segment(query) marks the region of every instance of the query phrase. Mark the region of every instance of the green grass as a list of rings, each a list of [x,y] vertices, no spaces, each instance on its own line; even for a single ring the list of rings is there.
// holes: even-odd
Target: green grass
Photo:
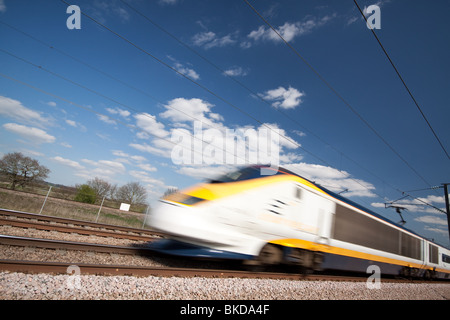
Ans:
[[[43,215],[47,215],[95,222],[100,206],[76,202],[74,201],[48,197],[42,212]],[[39,213],[44,202],[45,195],[39,195],[25,192],[2,189],[0,192],[0,208],[35,213]],[[134,212],[125,212],[115,208],[103,207],[98,218],[98,222],[101,223],[138,228],[142,228],[144,218],[145,214]]]

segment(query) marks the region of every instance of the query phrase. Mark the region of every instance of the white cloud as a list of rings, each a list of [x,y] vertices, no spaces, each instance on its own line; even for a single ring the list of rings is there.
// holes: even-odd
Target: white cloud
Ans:
[[[171,149],[169,150],[164,150],[160,148],[154,147],[145,143],[144,144],[130,143],[129,146],[133,148],[142,152],[149,153],[161,156],[168,158],[170,158],[171,154]]]
[[[166,5],[172,5],[176,4],[178,0],[159,0],[159,3],[164,5],[168,4]]]
[[[172,100],[165,106],[167,110],[159,115],[162,117],[173,121],[180,122],[187,122],[200,121],[207,125],[212,125],[217,124],[217,120],[218,121],[224,120],[222,116],[216,113],[212,113],[211,110],[214,105],[213,105],[208,102],[201,99],[195,98],[189,99],[181,98],[177,98]]]
[[[324,25],[332,19],[338,15],[334,14],[332,15],[328,15],[321,18],[313,17],[309,17],[305,20],[291,23],[287,22],[277,28],[275,28],[278,34],[280,34],[285,40],[289,42],[293,40],[297,37],[307,34],[311,32],[315,29],[319,27]],[[246,36],[250,41],[245,41],[241,43],[241,47],[246,48],[250,47],[252,43],[251,41],[256,42],[265,41],[282,42],[282,40],[270,27],[261,26],[257,29],[252,31]]]
[[[101,114],[97,114],[98,119],[108,124],[117,124],[116,121],[105,115]]]
[[[117,161],[103,160],[96,161],[88,159],[82,159],[81,161],[85,163],[90,165],[95,166],[99,169],[102,169],[107,171],[111,171],[117,173],[123,173],[125,170],[125,166],[121,163]]]
[[[194,80],[199,80],[200,78],[199,74],[193,69],[188,67],[187,67],[179,62],[175,61],[174,65],[173,66],[178,72]]]
[[[292,41],[295,37],[303,35],[312,31],[319,24],[314,20],[307,20],[306,22],[286,23],[276,29],[277,33],[281,35],[288,42]],[[258,29],[253,31],[248,34],[248,38],[254,41],[268,40],[276,42],[281,42],[282,40],[271,28],[267,28],[261,25]]]
[[[427,226],[426,225],[424,229],[428,231],[440,234],[445,236],[448,235],[448,229],[444,229],[434,228]]]
[[[261,98],[272,101],[274,101],[271,105],[277,108],[287,109],[291,109],[297,107],[302,102],[301,98],[305,95],[303,92],[299,92],[297,89],[290,87],[287,89],[281,86],[276,89],[268,90],[263,94],[259,94]]]
[[[206,166],[186,166],[180,167],[177,171],[178,173],[198,179],[212,179],[220,176],[235,169],[235,167],[225,166],[227,165],[216,166],[218,165],[210,166]]]
[[[3,125],[3,128],[9,131],[19,135],[24,138],[34,143],[38,144],[47,143],[51,143],[55,142],[56,138],[43,130],[37,128],[21,125],[14,123],[7,123]]]
[[[417,199],[427,203],[439,203],[443,204],[445,203],[445,199],[444,196],[440,196],[430,195],[424,198],[423,197],[417,198]],[[419,200],[418,202],[420,202]]]
[[[66,123],[73,127],[77,127],[77,123],[75,121],[71,120],[65,120]]]
[[[6,13],[6,6],[4,2],[4,0],[0,0],[0,12],[4,13],[5,11]]]
[[[125,110],[121,109],[117,107],[115,108],[106,108],[106,110],[110,113],[115,115],[117,114],[125,118],[127,118],[129,117],[131,113],[127,110]]]
[[[216,38],[216,34],[214,32],[208,31],[210,32],[201,32],[194,35],[192,39],[194,44],[198,46],[201,46],[209,42],[214,40]]]
[[[123,164],[119,162],[115,161],[105,160],[99,160],[98,163],[99,166],[105,166],[117,172],[124,172],[125,170],[125,168]]]
[[[447,226],[447,219],[435,216],[424,216],[416,218],[414,220],[419,222],[428,223],[432,224],[443,225]]]
[[[229,45],[231,45],[237,42],[234,35],[232,34],[228,34],[224,36],[220,37],[218,37],[214,32],[208,31],[204,31],[206,32],[201,32],[194,35],[192,38],[194,45],[204,47],[205,49],[209,49],[215,47],[223,47]]]
[[[338,170],[334,168],[315,164],[301,163],[295,163],[291,164],[286,164],[282,166],[289,170],[290,170],[307,179],[317,183],[334,192],[340,192],[347,190],[344,195],[348,197],[356,196],[365,197],[375,197],[376,195],[371,191],[376,189],[371,183],[358,179],[352,178],[348,172]]]
[[[153,178],[149,176],[148,172],[144,171],[140,171],[132,170],[133,171],[129,171],[130,176],[131,176],[145,183],[162,187],[164,186],[164,182],[160,180]]]
[[[83,166],[78,162],[68,159],[63,158],[59,156],[57,156],[52,158],[51,159],[59,163],[70,167],[75,169],[79,169],[80,170],[86,168]]]
[[[279,128],[277,124],[265,123],[258,127],[246,126],[230,128],[222,124],[223,117],[219,114],[212,112],[213,105],[204,100],[196,98],[189,99],[177,98],[167,102],[166,111],[161,113],[160,116],[173,122],[177,127],[168,131],[164,127],[164,125],[158,122],[156,116],[148,115],[136,115],[137,127],[144,131],[137,134],[138,137],[151,140],[147,143],[130,143],[129,146],[142,152],[149,153],[171,159],[177,164],[183,167],[193,162],[198,163],[198,159],[205,164],[220,164],[271,163],[300,161],[303,156],[290,152],[286,153],[284,149],[295,149],[299,147],[298,143],[287,135],[285,131]],[[194,169],[190,171],[179,171],[183,173],[190,173]],[[150,137],[147,133],[160,138]]]
[[[77,172],[76,175],[89,180],[96,176],[108,180],[112,180],[115,175],[120,174],[125,174],[126,170],[125,166],[120,161],[102,160],[97,161],[88,159],[83,159],[80,161],[90,167],[84,169]]]
[[[130,160],[130,159],[138,163],[142,163],[148,160],[145,157],[136,155],[131,155],[120,150],[112,150],[112,154],[119,157],[126,159],[126,160]]]
[[[112,170],[110,171],[121,173],[125,171],[125,168],[123,164],[117,161],[103,160],[96,161],[88,159],[82,159],[81,161],[92,166],[99,167],[97,168]]]
[[[92,1],[92,4],[88,6],[90,10],[96,19],[100,20],[101,23],[106,23],[107,19],[113,19],[117,21],[118,17],[122,23],[129,21],[130,15],[127,10],[122,7],[119,1]]]
[[[161,123],[156,120],[156,116],[146,113],[141,113],[134,116],[136,120],[136,126],[141,130],[153,136],[163,138],[168,136],[169,132],[165,128],[164,124]],[[148,135],[142,135],[142,131],[139,137],[142,138],[149,138]]]
[[[130,155],[120,150],[114,150],[113,149],[112,154],[116,156],[121,157],[127,158],[131,156]]]
[[[28,155],[41,157],[46,156],[42,153],[34,150],[25,149],[22,149],[22,152]]]
[[[86,132],[87,130],[87,128],[83,125],[82,124],[75,121],[74,120],[66,119],[65,121],[69,126],[80,129],[82,132]]]
[[[2,96],[0,96],[0,115],[8,117],[20,122],[30,124],[42,128],[50,124],[51,120],[50,118],[45,118],[38,112],[23,106],[21,102],[13,99]]]
[[[228,76],[245,76],[249,73],[241,67],[235,66],[233,67],[228,69],[224,71],[224,74]]]
[[[157,169],[149,164],[147,163],[143,164],[138,164],[137,166],[143,170],[150,172],[158,171],[157,170]]]

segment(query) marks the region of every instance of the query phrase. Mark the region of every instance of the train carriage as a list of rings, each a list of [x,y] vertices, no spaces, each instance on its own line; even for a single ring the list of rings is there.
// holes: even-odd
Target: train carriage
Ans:
[[[337,194],[330,191],[288,170],[280,168],[268,174],[261,175],[262,170],[274,170],[269,167],[259,166],[249,166],[216,179],[206,182],[167,196],[152,213],[148,220],[151,227],[169,234],[171,238],[157,242],[152,246],[156,250],[176,255],[244,260],[249,264],[295,264],[308,269],[334,269],[365,272],[370,265],[378,265],[382,273],[417,277],[450,278],[450,250],[434,243]]]

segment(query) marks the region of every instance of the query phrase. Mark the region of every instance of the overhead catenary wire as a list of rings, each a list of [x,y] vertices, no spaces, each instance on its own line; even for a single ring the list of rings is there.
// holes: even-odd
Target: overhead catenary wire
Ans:
[[[149,134],[154,137],[165,141],[176,146],[178,143],[166,138],[144,130],[134,125],[125,122],[119,119],[94,110],[88,107],[84,106],[69,99],[48,91],[26,82],[0,72],[0,76],[4,78],[15,82],[21,84],[21,85],[42,93],[62,101],[76,107],[97,115],[98,116],[103,116],[124,126],[129,128]],[[200,151],[194,149],[192,151],[201,155]]]
[[[189,80],[193,81],[183,74],[179,72],[173,68],[169,66],[169,68],[170,68],[174,71],[178,73],[183,76]],[[319,158],[318,159],[320,160],[328,165],[328,164],[329,163],[325,162]],[[261,123],[261,122],[254,118],[254,119],[260,123]],[[316,157],[313,153],[312,155],[317,158],[317,155]],[[156,136],[159,138],[162,138],[158,136]],[[303,149],[306,151],[305,149],[301,147]]]
[[[13,57],[38,69],[46,72],[54,76],[81,88],[101,97],[118,104],[128,109],[143,115],[153,120],[151,116],[130,106],[117,101],[114,99],[88,87],[65,77],[46,68],[45,68],[5,50],[0,47],[0,51]],[[103,113],[91,110],[90,108],[83,107],[84,110],[90,111],[102,117],[105,117],[111,120],[129,127],[151,135],[156,138],[164,140],[173,144],[174,145],[178,144],[161,136],[157,135],[133,125],[124,122]],[[1,74],[2,77],[8,78],[38,91],[65,101],[79,107],[80,105],[56,95],[50,93],[42,89],[5,75]],[[202,143],[206,143],[205,147],[213,143],[213,141],[207,142],[200,138],[195,134],[187,133],[194,139],[200,140]],[[172,109],[180,112],[193,119],[203,123],[201,120],[178,109],[172,107]],[[222,148],[218,148],[225,152],[245,161],[245,159],[230,151]],[[199,150],[193,151],[203,156],[203,155]],[[215,126],[209,125],[211,127]]]
[[[140,89],[135,87],[120,79],[84,61],[79,58],[75,57],[60,49],[39,39],[35,36],[28,33],[12,25],[0,20],[0,23],[53,50],[72,60],[85,66],[109,78],[150,98],[161,104],[165,104],[155,97]],[[194,49],[188,44],[184,42],[171,33],[135,8],[129,4],[122,0],[121,1],[134,11],[189,50],[196,54],[206,62],[211,65],[223,75],[231,79],[248,91],[271,108],[271,103],[244,84],[235,78],[226,74],[221,68]],[[385,184],[390,186],[394,190],[402,193],[404,192],[393,186],[345,154],[334,146],[323,140],[323,139],[300,123],[295,119],[278,109],[274,109],[285,117],[296,124],[323,143],[337,152],[342,156],[346,158]],[[83,85],[70,81],[62,76],[15,55],[10,53],[7,53],[18,59],[39,68],[80,87],[85,88]],[[181,113],[195,120],[202,122],[203,121],[181,110],[169,105],[166,106]],[[132,111],[141,112],[129,106],[118,102],[122,106]],[[332,166],[323,160],[316,157],[317,159],[322,161],[325,165]],[[95,94],[104,97],[104,95],[99,93],[96,90]],[[115,102],[112,98],[106,97],[106,99]],[[145,112],[141,114],[148,116]],[[192,135],[195,139],[199,138]]]
[[[404,80],[396,66],[383,45],[380,40],[375,31],[369,24],[366,24],[370,27],[371,32],[375,38],[388,60],[391,65],[414,103],[424,120],[433,134],[438,143],[450,161],[450,156],[441,141],[436,132],[433,128],[430,122],[425,115],[422,109]],[[360,13],[366,22],[367,23],[367,18],[360,7],[356,0],[353,0]]]
[[[224,69],[219,66],[193,48],[192,46],[180,39],[175,35],[149,17],[134,6],[124,0],[119,0],[125,5],[140,16],[181,45],[199,57],[214,68],[224,76],[230,79],[250,93],[254,97],[261,101],[271,108],[272,108],[271,102],[253,90],[247,85],[233,76],[227,74]],[[305,131],[313,136],[321,142],[329,147],[347,159],[388,186],[389,184],[380,177],[369,170],[355,160],[351,158],[346,154],[338,149],[333,145],[327,142],[317,134],[294,118],[278,108],[274,110],[279,113],[296,125],[301,127]],[[389,186],[394,190],[399,191],[397,187]]]
[[[18,32],[65,56],[107,77],[139,92],[145,94],[160,103],[163,103],[152,96],[147,94],[139,89],[132,86],[122,80],[120,80],[106,72],[101,70],[78,58],[76,58],[69,54],[39,39],[20,29],[0,20],[1,23]],[[132,111],[141,112],[130,106],[122,103],[99,92],[79,83],[67,78],[48,69],[0,48],[1,51],[15,58],[31,65],[54,76],[64,80],[70,83],[97,95],[120,105]],[[201,120],[169,105],[167,106],[179,112],[180,112],[193,119],[201,122]],[[331,164],[313,154],[311,155],[327,165],[331,167]],[[368,189],[365,185],[361,184],[358,180],[351,179],[362,187]],[[205,142],[194,135],[189,134],[195,139]],[[260,97],[261,100],[269,104],[266,100]],[[205,61],[213,63],[203,57]],[[223,149],[224,152],[231,153],[227,150]],[[220,68],[215,65],[216,69],[221,70]],[[237,155],[233,155],[239,158],[245,160]],[[148,116],[145,112],[141,114]],[[107,115],[99,114],[100,115],[108,117]],[[395,190],[398,190],[394,187],[391,187]],[[251,90],[246,87],[251,93]],[[117,121],[117,118],[112,120]],[[189,45],[183,44],[187,47]],[[173,34],[172,37],[176,38]],[[318,136],[317,138],[322,141]],[[239,81],[238,83],[242,85]],[[380,198],[383,198],[379,195]],[[215,126],[209,125],[213,127]],[[341,172],[341,174],[345,174]]]
[[[125,0],[120,0],[123,4],[150,23],[158,29],[187,49],[192,52],[221,73],[221,74],[230,79],[249,92],[255,97],[269,106],[272,104],[259,94],[252,90],[245,84],[234,77],[227,74],[223,69],[200,53],[185,42],[159,24]],[[363,166],[339,150],[334,146],[325,141],[315,133],[301,124],[296,120],[277,108],[275,110],[311,134],[320,141],[330,147],[337,152],[376,178],[393,189],[405,195],[405,192],[391,185]],[[324,160],[317,157],[315,157],[330,167],[332,166]],[[433,205],[429,204],[428,205],[435,208]],[[379,195],[380,198],[383,198]]]
[[[83,14],[96,23],[100,25],[134,46],[140,50],[145,52],[158,61],[185,78],[195,83],[204,89],[228,104],[234,107],[259,123],[263,126],[266,126],[271,132],[273,129],[251,115],[245,112],[237,106],[233,105],[225,99],[200,84],[172,67],[161,60],[153,56],[138,46],[97,21],[86,14]],[[33,66],[75,85],[120,105],[137,112],[137,110],[129,106],[119,102],[97,91],[85,86],[45,68],[9,52],[3,49],[0,49],[3,52]],[[331,167],[330,164],[313,153],[303,147],[295,141],[275,131],[276,134],[286,139],[325,164]],[[49,45],[15,28],[12,28],[20,32],[47,46]],[[356,179],[349,178],[364,188],[368,188]],[[343,172],[339,171],[346,178],[348,178]],[[92,68],[97,71],[103,73],[96,68]],[[154,135],[156,138],[162,138],[159,136]],[[86,64],[80,61],[78,61],[81,63]],[[104,114],[98,113],[100,115]],[[11,26],[5,23],[4,24]]]
[[[268,126],[255,117],[229,101],[215,92],[170,65],[133,42],[82,11],[81,12],[83,15],[98,25],[117,36],[119,38],[128,43],[137,49],[191,82],[233,108],[262,125],[266,127],[273,132],[273,129]],[[247,0],[243,0],[256,12],[282,39],[291,49],[295,51],[298,56],[313,70],[342,101],[379,137],[397,156],[415,172],[417,176],[423,180],[427,185],[431,185],[393,148],[361,115],[357,112],[309,63],[276,31],[274,27],[269,24],[250,4]],[[291,143],[296,145],[303,150],[326,165],[332,167],[328,162],[305,148],[295,141],[277,132],[274,132]],[[366,189],[368,188],[362,184],[357,179],[349,178]],[[62,2],[69,5],[68,1],[60,0]],[[337,170],[346,177],[348,178],[341,170]],[[384,198],[377,194],[382,199]]]
[[[254,13],[275,33],[296,56],[301,59],[301,60],[337,97],[343,102],[345,106],[365,124],[390,150],[404,163],[424,182],[429,186],[431,185],[405,158],[377,131],[361,114],[357,112],[355,108],[322,76],[299,52],[299,51],[292,46],[277,30],[267,19],[263,17],[255,7],[247,0],[243,0]]]

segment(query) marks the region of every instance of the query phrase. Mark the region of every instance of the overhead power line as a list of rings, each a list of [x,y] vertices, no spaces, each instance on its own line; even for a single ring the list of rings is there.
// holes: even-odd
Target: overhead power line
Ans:
[[[82,10],[81,14],[127,43],[131,45],[143,53],[147,55],[166,67],[202,89],[243,114],[248,117],[252,119],[261,125],[265,127],[279,136],[284,139],[295,145],[321,162],[328,166],[332,167],[328,162],[302,146],[302,145],[277,131],[275,131],[269,126],[261,121],[257,118],[251,114],[245,111],[240,107],[234,104],[227,99],[203,85],[194,79],[183,73],[178,70],[154,55],[148,51],[144,49],[124,36],[113,30],[84,12]],[[364,188],[367,189],[361,182],[356,179],[350,178],[349,179],[360,185]],[[345,177],[347,177],[343,171],[337,170]],[[63,3],[68,4],[65,0],[59,0]],[[383,198],[379,194],[378,197]],[[215,67],[219,70],[221,68]],[[158,26],[160,29],[162,28]],[[173,38],[175,37],[171,35]]]
[[[395,65],[375,32],[373,28],[370,27],[371,32],[377,41],[396,73],[409,95],[425,121],[432,132],[435,138],[446,155],[450,161],[450,156],[433,128],[431,124],[425,115],[422,109],[415,98]],[[364,14],[356,0],[354,2],[365,21],[367,22],[367,18]]]
[[[255,7],[250,4],[248,0],[243,0],[253,11],[285,44],[290,50],[308,66],[311,70],[332,92],[348,107],[350,111],[358,117],[380,140],[405,164],[424,182],[429,186],[431,186],[429,182],[404,158],[400,154],[364,117],[356,111],[348,101],[326,80],[295,48],[274,28],[270,22],[261,15]]]
[[[271,108],[271,103],[259,94],[250,88],[241,81],[232,76],[226,74],[225,70],[220,67],[215,63],[210,60],[196,50],[190,45],[182,40],[149,17],[131,4],[124,0],[119,0],[126,6],[162,32],[193,53],[210,65],[224,76],[232,80],[237,84],[249,92],[253,96],[257,98]],[[298,121],[281,110],[277,108],[275,110],[286,118],[294,123],[326,145],[334,150],[342,156],[351,161],[356,165],[378,179],[383,183],[390,186],[392,189],[404,194],[404,192],[391,185],[356,161],[343,152],[337,149],[336,146],[330,144],[311,130],[306,127]],[[331,167],[331,165],[324,160],[315,156],[318,160]],[[306,150],[305,151],[312,154]]]
[[[101,113],[91,110],[73,102],[69,100],[48,92],[29,84],[6,75],[0,73],[0,76],[19,83],[23,85],[46,94],[62,100],[67,102],[73,105],[94,113],[98,115],[102,115],[110,118],[112,117]],[[14,57],[22,61],[49,73],[73,84],[83,88],[91,92],[99,95],[110,100],[112,99],[99,93],[94,90],[90,89],[62,76],[24,59],[13,54],[7,51],[2,49],[1,51]],[[140,50],[143,51],[140,47],[119,35],[103,25],[89,17],[92,20],[103,27],[117,35],[124,40],[128,42]],[[295,142],[292,142],[305,151],[309,153],[316,158],[327,165],[330,165],[325,160],[321,159]],[[230,103],[226,101],[222,98],[213,92],[206,88],[201,85],[200,86],[220,99],[230,105]],[[193,82],[193,80],[164,63],[159,61],[187,79]],[[113,118],[113,120],[126,126],[135,128],[135,126],[131,126],[118,120]],[[349,179],[356,182],[362,186],[367,189],[367,187],[362,184],[357,180],[351,178]],[[157,138],[167,140],[159,136],[149,133]],[[258,119],[249,116],[258,122],[262,124]],[[134,110],[126,105],[116,102],[128,108]],[[106,75],[105,73],[98,70],[94,68],[95,71],[100,72]],[[48,45],[39,40],[34,39],[46,45]],[[16,30],[23,33],[28,36],[30,36],[19,30]],[[380,198],[384,198],[383,197],[377,194]],[[285,138],[285,136],[279,135]],[[79,62],[85,64],[85,63],[78,61]],[[430,204],[423,202],[428,205]],[[414,197],[411,198],[415,199]]]
[[[264,123],[238,106],[232,103],[225,98],[173,67],[151,53],[141,47],[124,36],[113,30],[84,12],[80,13],[95,23],[129,44],[171,70],[183,77],[228,105],[232,107],[248,117],[259,123],[261,125],[267,127],[270,131],[274,130]],[[350,105],[341,95],[328,84],[324,78],[319,75],[315,69],[304,60],[317,75],[350,107],[353,111],[356,114],[393,150],[427,185],[431,185],[404,159],[364,120]],[[295,141],[276,131],[275,132],[276,134],[288,141],[294,144],[323,163],[331,167],[329,163],[315,154],[305,148]],[[282,38],[284,42],[290,46],[273,27],[269,24],[270,27]],[[365,188],[358,180],[349,178]],[[68,5],[68,2],[64,0],[59,1]],[[346,176],[340,169],[339,172]],[[254,8],[245,0],[249,6]],[[384,198],[379,195],[381,199]]]

